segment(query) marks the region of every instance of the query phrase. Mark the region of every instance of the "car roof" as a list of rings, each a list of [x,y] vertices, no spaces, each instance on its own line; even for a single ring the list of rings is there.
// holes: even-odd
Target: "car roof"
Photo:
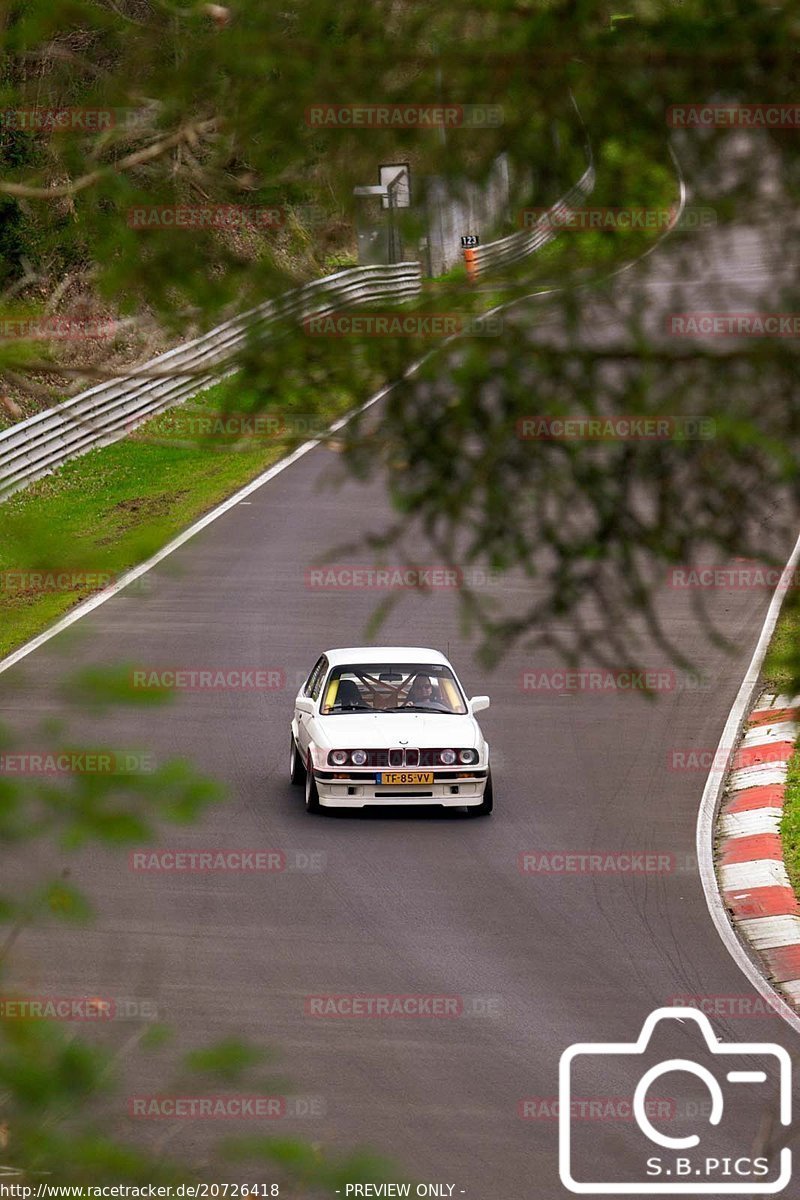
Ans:
[[[325,652],[330,665],[382,663],[392,664],[413,663],[433,663],[450,665],[448,659],[439,651],[431,648],[403,646],[371,646],[367,647],[348,647],[331,649]]]

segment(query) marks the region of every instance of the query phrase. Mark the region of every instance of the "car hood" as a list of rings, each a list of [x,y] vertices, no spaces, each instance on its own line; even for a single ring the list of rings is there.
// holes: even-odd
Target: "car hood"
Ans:
[[[428,748],[452,746],[458,748],[475,748],[480,744],[481,734],[476,721],[471,715],[429,714],[416,713],[398,714],[376,713],[353,713],[319,717],[317,723],[320,734],[329,747],[376,749],[406,744],[413,747]]]

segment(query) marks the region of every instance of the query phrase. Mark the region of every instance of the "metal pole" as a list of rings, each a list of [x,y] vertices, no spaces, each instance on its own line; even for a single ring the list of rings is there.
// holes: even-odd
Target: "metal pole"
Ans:
[[[442,85],[442,67],[437,65],[436,72],[436,80],[439,103],[443,106],[442,94],[443,90]],[[439,127],[439,139],[442,146],[446,146],[447,142],[446,129],[444,122]]]
[[[390,263],[394,264],[400,260],[398,253],[399,248],[396,243],[396,226],[394,214],[395,210],[395,190],[404,176],[404,172],[400,171],[387,185],[387,194],[389,214],[389,230],[390,250],[389,255]]]
[[[389,219],[389,263],[393,264],[397,261],[395,251],[395,233],[394,210],[394,181],[392,181],[387,188]]]

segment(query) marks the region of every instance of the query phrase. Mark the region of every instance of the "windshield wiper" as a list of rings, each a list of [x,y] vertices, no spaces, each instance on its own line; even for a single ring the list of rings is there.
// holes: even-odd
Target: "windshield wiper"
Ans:
[[[376,711],[371,708],[372,707],[361,704],[353,703],[351,704],[333,705],[330,711],[332,713],[350,711],[358,711],[371,712]]]

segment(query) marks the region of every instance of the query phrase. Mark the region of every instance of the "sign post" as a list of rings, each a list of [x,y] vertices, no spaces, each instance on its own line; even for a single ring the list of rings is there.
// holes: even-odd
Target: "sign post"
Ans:
[[[475,249],[480,243],[479,236],[474,234],[461,235],[461,245],[463,249],[468,282],[473,285],[476,282],[478,273],[478,265]]]

